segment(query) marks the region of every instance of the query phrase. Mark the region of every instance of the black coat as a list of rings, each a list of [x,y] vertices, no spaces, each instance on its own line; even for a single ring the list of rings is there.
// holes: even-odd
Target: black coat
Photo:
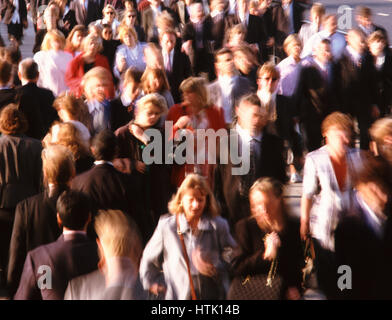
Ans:
[[[31,82],[17,89],[17,99],[19,103],[19,108],[26,116],[29,126],[26,135],[40,140],[45,136],[53,122],[59,118],[56,111],[52,106],[55,98],[51,90],[38,87],[35,83]]]
[[[239,167],[243,164],[233,165],[230,159],[228,164],[218,164],[215,173],[215,194],[221,206],[222,212],[222,216],[228,220],[231,228],[242,218],[249,216],[249,202],[248,195],[244,187],[249,178],[248,174],[244,175],[233,175],[232,168]],[[283,156],[283,143],[282,139],[274,135],[268,133],[264,131],[262,136],[260,161],[256,165],[256,171],[255,176],[250,178],[253,182],[262,177],[272,177],[284,183],[288,180],[285,170],[285,162]],[[240,144],[240,139],[236,131],[228,139],[238,138]],[[238,147],[239,152],[242,149]],[[230,149],[227,153],[230,154]]]
[[[96,269],[99,260],[96,243],[85,236],[80,234],[71,234],[69,235],[61,235],[58,240],[49,244],[41,246],[28,253],[21,278],[20,284],[16,293],[13,299],[20,300],[63,300],[65,291],[70,280],[78,276],[89,273]],[[42,276],[45,271],[40,270],[39,267],[45,265],[51,269],[52,285],[52,289],[39,289],[37,283],[38,279]]]
[[[60,236],[62,231],[57,223],[57,216],[56,203],[59,196],[67,187],[57,187],[49,194],[48,190],[42,193],[29,198],[19,203],[16,208],[15,217],[10,246],[7,283],[10,296],[14,295],[18,287],[20,278],[23,270],[23,266],[28,252],[41,245],[47,244],[56,240]]]

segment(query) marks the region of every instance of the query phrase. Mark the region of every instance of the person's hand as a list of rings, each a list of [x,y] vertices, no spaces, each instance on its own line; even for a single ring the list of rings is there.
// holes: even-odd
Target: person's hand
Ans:
[[[300,231],[300,235],[302,240],[305,241],[310,235],[310,230],[309,221],[305,221],[301,220]]]
[[[126,59],[123,57],[121,57],[118,62],[117,65],[117,67],[120,73],[124,72],[126,70],[127,66]]]
[[[179,129],[183,129],[184,128],[188,125],[191,120],[190,116],[184,115],[185,116],[181,116],[174,125],[175,126]]]
[[[157,283],[153,283],[149,290],[152,294],[153,294],[157,296],[162,293],[163,295],[166,291],[165,285],[164,287],[163,285]]]
[[[190,55],[192,47],[192,40],[187,40],[189,41],[184,42],[181,48],[181,51],[184,52],[188,55]]]
[[[136,161],[135,163],[135,167],[137,171],[141,173],[145,173],[146,169],[146,164],[140,161]]]
[[[268,260],[271,261],[276,258],[278,249],[279,248],[281,243],[280,240],[279,235],[275,232],[271,232],[273,233],[270,233],[266,236],[264,241],[265,245],[265,249],[263,257],[264,260]]]
[[[201,252],[200,248],[196,248],[192,253],[192,261],[195,267],[200,273],[201,274],[209,277],[213,277],[216,276],[217,272],[215,266],[206,259],[201,256]]]
[[[301,297],[301,295],[298,289],[299,288],[293,287],[289,287],[286,292],[286,296],[287,300],[299,300]]]

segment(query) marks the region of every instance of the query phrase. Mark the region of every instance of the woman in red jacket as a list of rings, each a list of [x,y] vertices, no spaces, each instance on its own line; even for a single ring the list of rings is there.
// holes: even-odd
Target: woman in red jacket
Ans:
[[[77,97],[81,97],[83,92],[81,84],[82,79],[85,73],[86,73],[91,69],[98,66],[106,68],[110,73],[111,71],[107,58],[99,53],[102,48],[102,40],[94,35],[89,35],[84,38],[82,44],[82,48],[83,52],[75,57],[69,64],[65,76],[67,85],[72,93]],[[111,86],[110,86],[106,95],[106,98],[110,99],[114,97],[114,86],[112,81]]]
[[[180,84],[180,89],[183,94],[183,102],[172,106],[169,111],[166,121],[173,121],[173,132],[171,137],[173,140],[178,130],[187,130],[193,133],[195,140],[194,144],[195,148],[194,158],[195,162],[201,157],[205,159],[205,164],[194,164],[186,163],[182,165],[174,164],[172,171],[171,180],[175,186],[180,186],[186,175],[192,173],[198,173],[208,178],[211,186],[213,179],[213,165],[208,163],[208,144],[206,138],[205,149],[201,150],[197,150],[196,135],[195,129],[212,129],[215,131],[226,128],[222,109],[209,104],[206,83],[203,78],[189,77]],[[216,148],[217,155],[219,148]]]

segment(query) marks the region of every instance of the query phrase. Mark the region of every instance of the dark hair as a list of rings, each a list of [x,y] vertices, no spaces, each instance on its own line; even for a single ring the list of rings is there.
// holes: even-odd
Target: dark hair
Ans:
[[[114,159],[116,155],[117,151],[117,139],[114,133],[110,129],[105,129],[100,132],[93,138],[92,145],[92,150],[95,160],[101,160],[110,161]]]
[[[27,58],[23,60],[22,60],[19,65],[19,71],[22,77],[23,78],[27,80],[33,80],[37,78],[39,74],[38,64],[31,58]]]
[[[89,197],[85,194],[79,191],[71,190],[67,190],[62,193],[58,199],[56,205],[57,211],[62,222],[62,226],[72,230],[82,230],[86,224],[90,216],[91,210],[91,205]]]
[[[227,48],[223,48],[215,52],[215,62],[217,62],[217,60],[218,56],[220,56],[226,54],[230,54],[233,58],[233,51],[231,49]]]
[[[4,85],[8,84],[10,80],[12,71],[12,65],[8,62],[5,60],[0,60],[0,83]]]
[[[23,112],[18,109],[17,105],[13,104],[9,104],[1,111],[0,118],[0,129],[1,133],[8,135],[21,134],[26,132],[28,128],[28,123],[25,116]]]

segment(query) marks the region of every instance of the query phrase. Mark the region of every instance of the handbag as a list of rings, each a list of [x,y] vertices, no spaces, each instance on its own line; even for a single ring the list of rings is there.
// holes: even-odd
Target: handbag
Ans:
[[[314,263],[315,259],[315,254],[314,245],[312,240],[311,237],[308,237],[305,242],[304,257],[305,262],[305,266],[302,270],[302,288],[305,290],[309,288],[317,288],[317,280]]]

